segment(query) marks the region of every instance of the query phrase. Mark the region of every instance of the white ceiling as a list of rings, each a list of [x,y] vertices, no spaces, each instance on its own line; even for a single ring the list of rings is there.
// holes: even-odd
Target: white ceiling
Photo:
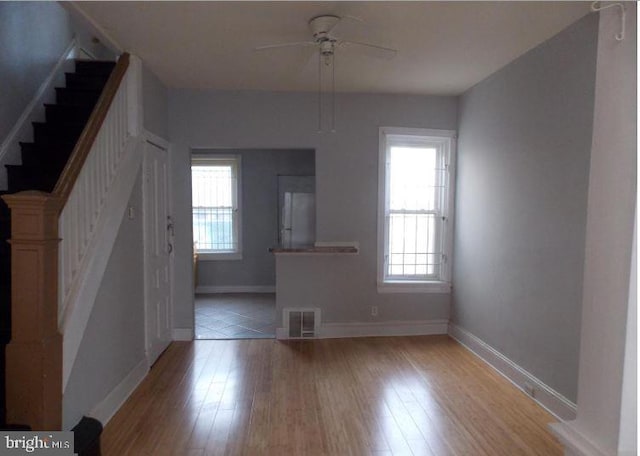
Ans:
[[[359,26],[355,38],[398,49],[399,53],[394,60],[379,60],[344,49],[336,56],[336,87],[337,91],[437,94],[459,94],[589,12],[590,2],[456,2],[241,2],[84,2],[74,4],[98,24],[121,48],[141,57],[152,71],[169,87],[293,91],[313,91],[317,89],[317,61],[310,61],[310,48],[292,48],[255,52],[252,48],[265,44],[309,39],[308,19],[321,14],[350,15],[364,20],[367,26]]]

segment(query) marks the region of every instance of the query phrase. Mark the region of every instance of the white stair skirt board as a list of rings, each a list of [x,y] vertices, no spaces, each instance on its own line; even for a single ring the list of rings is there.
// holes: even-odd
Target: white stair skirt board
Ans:
[[[99,287],[101,282],[122,221],[142,162],[142,138],[130,138],[126,146],[125,158],[121,162],[117,172],[117,177],[109,192],[103,209],[97,224],[98,230],[93,238],[86,257],[86,263],[81,266],[79,275],[74,284],[78,284],[70,293],[69,305],[66,309],[61,321],[61,331],[64,335],[63,342],[63,392],[66,387],[89,319],[92,312]]]
[[[447,334],[448,320],[423,320],[419,321],[402,321],[380,322],[330,323],[325,323],[321,325],[317,339],[334,338],[367,337],[392,336],[431,335],[442,335]],[[286,332],[285,328],[276,328],[276,338],[283,340],[288,338]]]
[[[146,376],[149,370],[148,364],[146,358],[139,362],[116,387],[99,403],[90,411],[88,415],[100,421],[104,427],[120,408],[123,404]]]
[[[190,341],[194,340],[194,328],[174,328],[172,331],[172,341]]]
[[[197,294],[208,294],[231,293],[275,293],[276,289],[275,285],[271,286],[197,286],[195,292]]]
[[[553,434],[558,438],[565,448],[565,456],[613,456],[603,452],[576,430],[572,424],[574,422],[568,421],[570,422],[552,423],[549,426]],[[621,453],[619,453],[615,456],[628,456]]]
[[[458,326],[450,322],[449,327],[449,335],[483,360],[517,387],[526,393],[525,382],[533,388],[536,394],[531,398],[560,420],[570,420],[576,418],[576,405],[515,363],[477,337]]]
[[[0,164],[21,164],[19,141],[26,142],[33,140],[33,131],[32,122],[44,119],[44,104],[55,101],[55,87],[64,85],[64,73],[73,71],[73,60],[75,56],[77,43],[73,38],[48,75],[39,87],[4,140],[0,145]],[[3,166],[3,171],[0,175],[0,187],[4,188],[7,184],[7,178]]]

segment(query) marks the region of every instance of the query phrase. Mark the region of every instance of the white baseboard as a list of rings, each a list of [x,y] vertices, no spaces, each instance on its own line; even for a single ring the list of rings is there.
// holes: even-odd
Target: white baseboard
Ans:
[[[419,321],[407,321],[373,322],[335,323],[327,323],[321,324],[318,339],[337,338],[366,337],[395,336],[430,335],[447,334],[447,320],[423,320]],[[276,328],[276,339],[288,339],[285,328]]]
[[[116,387],[98,404],[90,411],[88,415],[98,420],[105,426],[146,376],[149,370],[146,358],[139,362]]]
[[[600,450],[574,427],[571,421],[566,422],[556,423],[549,424],[549,426],[554,435],[557,437],[565,448],[565,456],[609,456],[608,454]],[[623,456],[619,452],[617,456]]]
[[[501,374],[521,390],[525,391],[525,382],[532,386],[535,392],[533,399],[557,418],[563,420],[570,420],[576,417],[576,405],[531,374],[474,335],[450,322],[449,327],[449,335],[475,354]]]
[[[7,135],[0,144],[0,164],[21,164],[19,141],[27,142],[31,141],[33,133],[31,122],[44,120],[44,104],[55,100],[55,86],[62,83],[65,71],[71,71],[71,62],[75,55],[77,42],[74,38],[71,41],[40,86],[39,86],[30,102],[26,106],[14,125]],[[3,166],[0,175],[0,188],[5,188],[7,183],[6,173]]]
[[[276,289],[275,285],[271,286],[197,286],[195,292],[197,294],[207,294],[230,293],[275,293]]]
[[[172,331],[172,337],[173,341],[190,341],[194,340],[194,328],[174,328]]]

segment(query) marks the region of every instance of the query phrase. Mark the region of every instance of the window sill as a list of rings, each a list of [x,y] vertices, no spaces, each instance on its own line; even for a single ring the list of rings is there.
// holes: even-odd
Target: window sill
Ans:
[[[242,260],[243,258],[241,252],[223,253],[215,253],[197,252],[197,259],[200,261],[217,261],[238,260]]]
[[[389,281],[380,283],[377,286],[378,293],[436,293],[447,294],[451,293],[451,283],[447,282],[437,281],[408,282],[402,281]]]

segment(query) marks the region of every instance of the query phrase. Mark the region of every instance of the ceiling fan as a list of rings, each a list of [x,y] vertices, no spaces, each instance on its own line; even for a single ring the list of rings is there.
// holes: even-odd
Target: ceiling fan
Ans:
[[[325,64],[329,65],[331,63],[330,59],[334,54],[336,50],[345,47],[352,47],[368,51],[368,54],[379,58],[390,59],[396,56],[398,50],[374,44],[351,40],[343,37],[343,33],[348,33],[348,29],[350,25],[356,22],[365,22],[360,19],[352,16],[321,15],[311,18],[308,23],[312,36],[312,40],[270,44],[256,47],[255,50],[260,51],[278,48],[291,47],[316,47],[320,55],[325,57]]]
[[[335,131],[335,52],[344,48],[350,48],[375,58],[392,59],[397,55],[398,50],[375,44],[345,38],[349,33],[349,28],[353,28],[354,24],[365,22],[360,19],[352,16],[320,15],[310,19],[308,23],[312,36],[309,40],[279,43],[263,45],[254,48],[255,51],[266,51],[281,48],[307,47],[317,52],[318,58],[318,129],[322,132],[322,65],[331,66],[331,100],[332,108],[331,131]]]

